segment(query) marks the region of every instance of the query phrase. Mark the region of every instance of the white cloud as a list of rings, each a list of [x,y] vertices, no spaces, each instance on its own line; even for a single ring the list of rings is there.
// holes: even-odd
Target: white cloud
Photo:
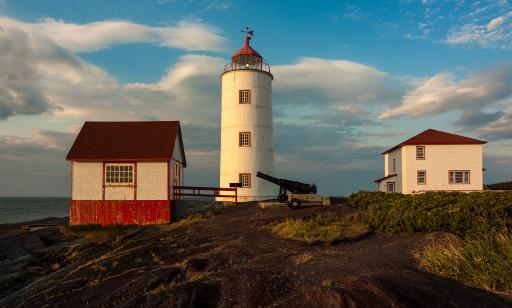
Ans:
[[[0,17],[0,26],[16,27],[32,33],[45,36],[59,46],[75,52],[91,52],[117,44],[146,43],[187,50],[203,50],[220,51],[224,48],[226,39],[218,34],[218,30],[214,27],[201,22],[182,20],[176,26],[158,27],[153,27],[122,20],[112,20],[95,22],[83,24],[69,23],[59,20],[48,18],[36,23],[23,23],[10,18]]]
[[[367,65],[355,62],[343,60],[332,60],[317,58],[302,58],[296,64],[273,66],[272,70],[277,76],[274,87],[277,91],[285,93],[291,99],[289,103],[295,104],[296,100],[306,101],[310,103],[321,103],[325,101],[332,102],[359,103],[382,102],[397,98],[400,94],[393,83],[393,78],[386,73]]]
[[[504,16],[500,16],[500,17],[495,18],[490,21],[487,25],[486,27],[488,31],[492,31],[497,27],[503,24],[505,20],[505,18]]]
[[[488,23],[484,24],[480,23],[478,18],[471,18],[472,22],[461,26],[457,26],[451,29],[444,41],[446,44],[453,45],[466,45],[471,44],[486,48],[493,48],[508,49],[512,48],[512,24],[511,20],[512,12],[509,12],[493,19]]]
[[[484,106],[512,96],[512,64],[504,64],[497,68],[478,72],[471,75],[467,79],[457,80],[454,74],[446,72],[438,74],[427,80],[415,89],[405,95],[400,106],[386,110],[378,118],[385,119],[400,116],[420,117],[453,110],[462,110]]]

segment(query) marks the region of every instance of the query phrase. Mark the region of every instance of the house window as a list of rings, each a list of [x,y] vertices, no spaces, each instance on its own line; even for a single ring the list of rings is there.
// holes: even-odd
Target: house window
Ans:
[[[105,166],[105,184],[134,184],[133,169],[134,168],[133,164],[109,164]]]
[[[452,171],[449,171],[449,183],[452,184],[469,184],[470,182],[470,171],[468,170],[456,170]]]
[[[393,182],[389,182],[385,183],[387,184],[387,192],[395,192],[395,183]]]
[[[242,104],[251,104],[251,90],[240,90],[239,93],[239,103]]]
[[[240,132],[239,135],[239,146],[242,147],[250,147],[251,145],[251,133],[249,132]]]
[[[393,159],[392,161],[393,173],[397,172],[396,171],[396,159]]]
[[[416,159],[419,160],[424,160],[425,158],[425,146],[416,146]]]
[[[239,183],[241,183],[243,188],[250,188],[251,186],[251,174],[249,173],[240,173],[239,176]]]
[[[417,173],[417,184],[426,184],[426,171],[424,170],[418,170]]]

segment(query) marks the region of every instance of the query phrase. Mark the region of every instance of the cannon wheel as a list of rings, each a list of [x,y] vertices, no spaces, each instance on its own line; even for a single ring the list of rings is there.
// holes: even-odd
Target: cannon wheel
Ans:
[[[301,201],[299,199],[293,198],[292,200],[288,201],[288,207],[290,207],[292,209],[296,209],[300,207],[301,205]]]

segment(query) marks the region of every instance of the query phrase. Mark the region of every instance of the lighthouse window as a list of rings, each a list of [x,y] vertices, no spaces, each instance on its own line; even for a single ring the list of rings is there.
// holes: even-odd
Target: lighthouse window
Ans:
[[[249,132],[240,132],[239,135],[239,146],[242,147],[250,147],[251,145],[251,133]]]
[[[251,102],[251,91],[249,90],[240,90],[239,93],[239,103],[242,104],[250,104]]]
[[[105,166],[105,184],[133,184],[133,165],[115,164],[110,164]]]
[[[249,173],[240,173],[239,176],[239,183],[241,183],[243,188],[250,188],[251,186],[251,174]]]

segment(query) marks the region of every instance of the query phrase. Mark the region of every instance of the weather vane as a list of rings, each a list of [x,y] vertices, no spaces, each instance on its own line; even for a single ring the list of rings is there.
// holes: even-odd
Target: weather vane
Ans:
[[[254,31],[252,30],[248,27],[244,28],[246,29],[241,30],[241,32],[246,33],[247,36],[253,37],[254,35]]]

